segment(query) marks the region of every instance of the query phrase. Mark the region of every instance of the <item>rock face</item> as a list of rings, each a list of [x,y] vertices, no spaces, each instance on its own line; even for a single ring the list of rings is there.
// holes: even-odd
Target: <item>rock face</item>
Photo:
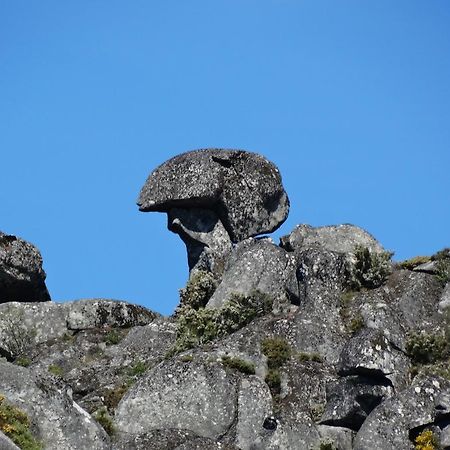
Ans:
[[[54,381],[35,374],[27,369],[8,363],[0,362],[0,391],[9,403],[25,411],[36,430],[36,434],[47,450],[91,448],[96,449],[110,449],[109,437],[97,422],[71,399],[70,395],[64,386],[55,386]]]
[[[31,244],[15,236],[0,232],[0,303],[15,301],[28,302],[41,302],[50,300],[50,296],[47,289],[45,282],[46,275],[42,268],[42,258],[38,249]]]
[[[237,150],[207,149],[184,153],[169,160],[153,171],[149,176],[139,195],[138,206],[141,211],[156,211],[168,213],[168,228],[179,235],[186,244],[188,255],[189,269],[209,270],[219,278],[222,274],[227,258],[232,248],[232,244],[253,236],[274,231],[286,220],[289,209],[289,201],[282,184],[280,174],[276,166],[258,154]]]
[[[271,239],[251,237],[279,226],[287,213],[287,201],[277,169],[260,156],[244,152],[211,150],[187,153],[170,160],[152,173],[140,196],[141,210],[167,211],[169,229],[179,234],[187,246],[191,274],[187,286],[180,291],[180,305],[172,317],[164,317],[145,308],[120,301],[93,299],[63,303],[37,302],[38,278],[43,282],[42,262],[36,248],[13,237],[0,238],[0,286],[9,292],[0,305],[0,449],[24,448],[23,442],[30,434],[45,449],[171,450],[345,450],[400,449],[433,450],[450,448],[450,324],[449,307],[450,255],[448,251],[395,264],[390,261],[390,255],[370,234],[350,224],[317,228],[300,224],[276,246]],[[15,296],[13,286],[27,286],[34,296]]]
[[[138,201],[138,205],[141,211],[157,211],[168,212],[173,208],[201,208],[215,211],[234,242],[240,241],[248,237],[273,231],[281,225],[287,217],[289,206],[288,197],[282,186],[279,171],[273,164],[258,154],[237,150],[206,149],[184,153],[173,158],[160,166],[151,173],[141,191]]]

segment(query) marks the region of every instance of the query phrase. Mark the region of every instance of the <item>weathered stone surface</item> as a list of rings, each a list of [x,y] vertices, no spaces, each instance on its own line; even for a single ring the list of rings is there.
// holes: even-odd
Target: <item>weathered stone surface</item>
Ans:
[[[392,385],[397,389],[401,389],[405,387],[409,376],[409,371],[411,364],[408,358],[401,352],[392,347],[392,346],[381,331],[372,329],[363,329],[349,340],[343,348],[338,365],[338,373],[341,375],[365,375],[373,377],[381,377],[391,381]]]
[[[334,426],[322,425],[318,425],[317,428],[321,437],[321,441],[323,444],[330,443],[332,447],[338,450],[353,450],[353,440],[355,433],[351,430],[347,428]]]
[[[11,440],[0,431],[0,450],[20,450]]]
[[[265,420],[272,415],[273,411],[272,406],[272,399],[270,391],[266,383],[258,377],[251,376],[242,379],[241,382],[238,397],[238,418],[236,428],[236,446],[244,450],[257,448],[257,443],[262,441],[268,430],[264,427]]]
[[[168,228],[172,231],[180,235],[185,244],[187,249],[189,270],[199,270],[211,272],[219,279],[222,274],[228,257],[232,248],[231,240],[217,214],[210,210],[195,208],[188,209],[174,208],[168,212]]]
[[[298,296],[298,289],[295,275],[296,263],[294,256],[275,245],[268,239],[249,239],[238,244],[230,256],[221,282],[207,304],[207,308],[219,308],[234,294],[250,295],[255,291],[259,291],[270,296],[275,299],[289,300],[296,304]]]
[[[408,334],[419,330],[432,333],[441,331],[444,324],[442,310],[439,310],[439,304],[443,294],[442,287],[433,275],[405,270],[396,270],[389,277],[384,285],[376,289],[358,292],[354,296],[348,303],[347,307],[349,315],[355,317],[361,317],[366,327],[380,330],[391,344],[406,353],[406,343]]]
[[[136,381],[144,371],[148,370],[161,361],[175,340],[175,329],[173,323],[167,319],[159,318],[145,326],[137,326],[130,328],[120,328],[102,327],[94,329],[81,330],[73,335],[67,334],[58,339],[53,339],[39,345],[22,355],[28,362],[30,369],[36,372],[47,373],[52,370],[57,370],[61,379],[72,389],[74,400],[89,412],[93,412],[105,406],[112,412],[129,385]]]
[[[196,360],[184,362],[178,358],[163,362],[150,371],[132,387],[119,404],[116,413],[116,421],[119,432],[124,433],[139,434],[157,429],[170,428],[188,430],[202,437],[216,439],[227,432],[233,423],[236,413],[238,379],[233,373],[227,372],[221,365]]]
[[[216,212],[233,241],[238,242],[248,237],[270,232],[279,227],[287,217],[290,203],[283,187],[278,169],[266,159],[258,154],[237,150],[206,149],[184,153],[169,160],[153,171],[148,178],[139,195],[138,204],[141,211],[157,211],[168,212],[173,208],[198,208],[209,209]]]
[[[348,376],[332,382],[328,384],[326,388],[327,396],[326,406],[320,422],[323,424],[345,427],[357,431],[372,410],[386,398],[393,395],[393,389],[388,380],[362,376]]]
[[[0,360],[0,391],[10,403],[26,412],[30,419],[33,428],[37,430],[37,438],[43,443],[45,450],[56,450],[65,449],[82,450],[87,448],[99,450],[110,448],[109,438],[99,424],[92,419],[90,415],[74,402],[64,386],[54,386],[55,380],[48,380],[26,369]]]
[[[169,429],[155,430],[139,435],[125,435],[121,436],[118,441],[114,443],[113,450],[216,450],[239,450],[230,444],[225,445],[208,438],[202,438],[187,430]]]
[[[441,296],[439,300],[439,306],[438,304],[439,312],[441,313],[446,311],[450,306],[450,283],[447,283]]]
[[[144,325],[153,321],[159,315],[141,306],[119,301],[103,299],[86,299],[64,304],[67,305],[68,314],[66,320],[68,329],[73,330],[81,330],[103,326],[118,327],[126,327]]]
[[[366,420],[357,434],[354,443],[354,450],[368,450],[391,449],[409,450],[414,448],[412,441],[425,427],[432,427],[436,424],[435,431],[440,430],[439,423],[443,418],[441,400],[443,394],[448,395],[450,391],[449,381],[434,377],[414,379],[412,386],[400,392],[395,396],[386,400],[373,410]],[[448,418],[448,404],[445,413]]]
[[[38,249],[32,244],[14,236],[0,232],[0,303],[16,301],[25,302],[38,302],[49,301],[50,297],[45,282],[46,275],[42,267],[42,258]]]
[[[125,327],[149,324],[159,315],[143,307],[124,302],[100,299],[93,299],[62,303],[47,302],[37,303],[29,303],[11,302],[4,304],[0,304],[0,347],[17,356],[31,346],[43,343],[51,339],[60,338],[69,331],[86,329],[98,327]]]
[[[281,246],[290,251],[295,251],[308,248],[317,248],[323,250],[340,253],[352,253],[357,245],[368,248],[371,252],[384,252],[383,248],[374,237],[364,230],[356,226],[349,224],[315,227],[306,224],[302,224],[296,226],[290,234],[281,238]]]

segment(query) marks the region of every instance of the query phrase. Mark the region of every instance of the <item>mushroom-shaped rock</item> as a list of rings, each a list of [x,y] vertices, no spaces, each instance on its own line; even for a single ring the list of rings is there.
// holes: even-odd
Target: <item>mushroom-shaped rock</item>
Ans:
[[[289,199],[283,187],[280,174],[276,166],[258,154],[237,150],[206,149],[193,151],[181,154],[165,162],[151,173],[141,191],[138,201],[139,209],[144,212],[149,211],[169,212],[172,208],[197,208],[208,209],[216,212],[232,240],[237,242],[249,237],[274,231],[286,220],[289,209]]]

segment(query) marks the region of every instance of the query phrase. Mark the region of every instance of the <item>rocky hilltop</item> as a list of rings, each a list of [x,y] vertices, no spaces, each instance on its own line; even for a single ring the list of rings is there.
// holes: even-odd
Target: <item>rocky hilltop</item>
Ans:
[[[187,247],[190,276],[186,287],[180,291],[180,305],[169,318],[136,305],[105,299],[89,299],[63,303],[50,302],[39,250],[17,237],[0,233],[0,449],[83,449],[139,450],[282,449],[327,450],[450,449],[450,338],[448,311],[450,304],[450,249],[431,255],[393,264],[390,253],[366,231],[349,224],[313,228],[302,223],[277,244],[263,235],[277,229],[288,216],[289,202],[277,167],[259,155],[243,151],[211,149],[185,153],[166,162],[151,173],[139,195],[139,210],[167,212],[169,229],[179,235]]]

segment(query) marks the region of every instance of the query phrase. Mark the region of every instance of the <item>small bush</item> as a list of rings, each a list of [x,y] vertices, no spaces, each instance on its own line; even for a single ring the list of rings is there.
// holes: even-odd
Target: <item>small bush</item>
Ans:
[[[193,355],[184,355],[180,357],[180,360],[183,362],[192,362],[194,359]]]
[[[436,438],[432,430],[426,429],[425,429],[416,437],[415,442],[415,450],[437,450],[438,448],[438,443]]]
[[[303,352],[299,352],[296,356],[298,360],[302,362],[309,361],[318,362],[322,362],[323,360],[320,354],[319,353],[311,352],[313,353]]]
[[[358,245],[356,246],[354,251],[355,261],[351,268],[350,285],[355,289],[359,289],[363,288],[372,289],[382,285],[391,271],[391,263],[390,261],[393,253],[389,252],[372,252],[366,247]]]
[[[223,356],[222,361],[223,365],[230,368],[235,369],[245,374],[246,374],[250,375],[255,374],[255,366],[252,362],[244,360],[240,358],[235,358],[227,356]]]
[[[169,357],[188,349],[201,345],[234,332],[251,322],[255,318],[271,311],[273,302],[272,298],[258,291],[255,291],[248,296],[244,296],[239,294],[232,294],[220,309],[204,308],[195,309],[188,305],[181,306],[177,313],[177,338],[174,347],[170,350],[166,356]]]
[[[449,345],[448,340],[445,335],[439,334],[411,333],[406,342],[406,351],[415,364],[430,364],[446,359],[449,355]]]
[[[31,359],[25,356],[20,356],[13,362],[17,365],[24,367],[29,367],[31,364]]]
[[[64,372],[61,366],[54,364],[48,366],[48,371],[52,374],[58,377],[62,377],[64,373]]]
[[[108,345],[116,345],[121,341],[122,337],[116,330],[111,330],[107,332],[103,339],[104,342]]]
[[[93,416],[98,423],[102,426],[107,433],[107,434],[111,436],[115,434],[115,429],[112,417],[109,414],[106,408],[100,408]]]
[[[139,377],[143,375],[147,370],[149,366],[145,363],[141,361],[136,361],[128,370],[128,374],[131,376],[135,377]]]
[[[277,395],[280,393],[281,381],[281,376],[279,368],[289,360],[292,354],[291,349],[288,343],[285,339],[277,337],[272,338],[266,338],[261,343],[261,349],[263,353],[267,358],[268,371],[266,375],[265,380],[273,395]]]
[[[274,338],[268,338],[263,340],[261,344],[261,348],[262,352],[268,359],[267,363],[269,368],[277,368],[281,367],[284,363],[288,361],[291,356],[291,349],[288,343],[285,339],[276,337]]]
[[[180,307],[185,306],[189,306],[194,309],[203,308],[216,290],[217,282],[211,273],[204,271],[198,271],[190,278],[185,288],[180,290]]]
[[[281,375],[279,369],[269,369],[266,375],[265,380],[265,381],[269,387],[273,395],[276,395],[280,393],[281,381]]]
[[[114,411],[117,407],[120,401],[128,390],[130,385],[124,384],[121,385],[107,391],[104,396],[104,403],[109,411]]]
[[[357,313],[350,321],[348,325],[348,329],[352,335],[356,334],[359,331],[364,327],[365,323],[363,318],[361,314]]]
[[[15,407],[7,403],[4,396],[0,394],[0,430],[7,436],[22,450],[42,450],[43,446],[37,441],[31,432],[29,419],[26,413]]]
[[[329,440],[324,440],[326,441],[322,441],[320,444],[319,450],[336,450],[336,448],[333,442]]]
[[[412,270],[416,267],[425,263],[429,262],[432,258],[428,256],[417,256],[401,262],[400,261],[399,266],[400,268],[408,270]]]

